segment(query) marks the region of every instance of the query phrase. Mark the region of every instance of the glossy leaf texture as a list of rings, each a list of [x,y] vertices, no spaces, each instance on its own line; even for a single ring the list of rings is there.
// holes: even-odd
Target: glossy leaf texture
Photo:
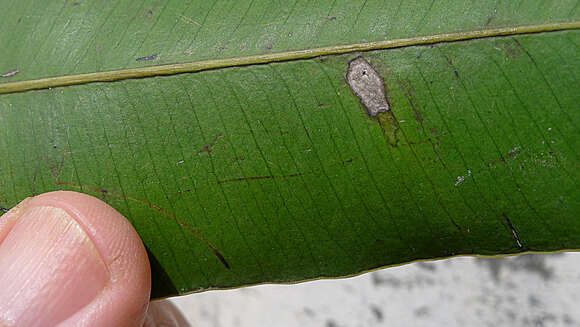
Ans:
[[[103,199],[130,219],[147,245],[154,272],[153,297],[271,282],[292,282],[324,277],[338,277],[405,262],[464,254],[492,255],[580,248],[580,194],[578,190],[580,136],[578,30],[571,30],[397,48],[151,78],[98,83],[0,95],[0,206],[9,208],[28,196],[61,189],[85,192]],[[3,0],[0,24],[0,73],[18,69],[19,73],[4,78],[2,82],[219,58],[502,27],[578,21],[577,2],[447,1],[418,2],[396,1],[305,2],[209,1],[170,2],[124,1],[52,1],[44,4]],[[383,78],[391,111],[371,118],[345,79],[348,63],[361,55]]]

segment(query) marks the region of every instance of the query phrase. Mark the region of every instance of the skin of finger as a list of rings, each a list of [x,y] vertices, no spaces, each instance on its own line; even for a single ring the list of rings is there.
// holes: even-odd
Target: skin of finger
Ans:
[[[22,214],[23,209],[29,201],[30,199],[29,197],[21,202],[7,213],[1,216],[0,223],[0,243],[2,243],[6,237],[9,232],[16,223]]]
[[[60,326],[142,326],[149,302],[151,283],[151,275],[149,262],[145,248],[139,236],[129,221],[113,208],[96,198],[82,193],[63,191],[57,191],[43,194],[29,199],[25,205],[29,207],[40,206],[50,206],[63,209],[78,222],[96,246],[109,272],[110,279],[104,289],[86,306],[63,322]]]

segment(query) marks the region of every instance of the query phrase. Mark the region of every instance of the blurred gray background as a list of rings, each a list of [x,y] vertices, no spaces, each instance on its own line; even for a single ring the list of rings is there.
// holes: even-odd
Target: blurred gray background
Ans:
[[[459,257],[445,260],[415,263],[381,270],[346,279],[320,280],[293,285],[263,285],[224,291],[212,291],[170,299],[183,313],[192,326],[200,327],[261,326],[315,326],[320,327],[397,326],[580,326],[580,311],[578,307],[580,292],[580,253],[560,253],[545,255],[528,255],[505,258],[487,258]]]

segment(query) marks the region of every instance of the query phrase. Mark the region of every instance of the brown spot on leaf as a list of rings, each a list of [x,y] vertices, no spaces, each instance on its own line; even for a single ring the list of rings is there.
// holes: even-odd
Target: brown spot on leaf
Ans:
[[[224,136],[224,134],[222,133],[220,133],[213,139],[211,143],[205,146],[199,151],[198,150],[197,154],[200,155],[205,152],[208,153],[210,153],[213,149],[218,140]]]

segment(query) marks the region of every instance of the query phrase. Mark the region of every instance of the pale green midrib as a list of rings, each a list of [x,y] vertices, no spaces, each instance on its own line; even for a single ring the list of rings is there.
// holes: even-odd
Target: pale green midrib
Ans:
[[[100,82],[110,82],[128,79],[142,78],[198,72],[209,70],[288,61],[309,59],[321,56],[342,54],[432,44],[436,43],[451,42],[502,36],[518,35],[580,29],[580,21],[573,21],[533,25],[460,32],[442,34],[372,42],[324,47],[267,54],[221,59],[215,59],[184,63],[163,65],[83,74],[54,77],[0,84],[0,94],[14,93],[35,90]]]

